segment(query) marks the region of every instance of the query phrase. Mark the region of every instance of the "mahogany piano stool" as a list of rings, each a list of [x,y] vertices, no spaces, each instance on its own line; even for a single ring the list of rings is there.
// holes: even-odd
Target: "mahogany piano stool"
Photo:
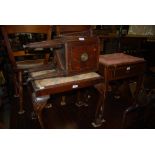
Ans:
[[[90,86],[93,86],[102,82],[103,82],[103,77],[97,73],[96,72],[92,72],[84,73],[76,75],[68,76],[62,76],[43,79],[37,79],[37,77],[38,75],[40,78],[41,74],[46,74],[46,73],[55,75],[56,70],[45,70],[47,71],[33,72],[31,74],[31,78],[34,77],[36,78],[35,80],[31,80],[30,83],[32,94],[32,100],[34,109],[38,118],[38,120],[42,128],[44,128],[44,124],[42,120],[42,111],[45,107],[47,104],[47,102],[50,97],[50,95],[55,95],[53,94],[60,93],[75,90],[81,88],[86,88]]]

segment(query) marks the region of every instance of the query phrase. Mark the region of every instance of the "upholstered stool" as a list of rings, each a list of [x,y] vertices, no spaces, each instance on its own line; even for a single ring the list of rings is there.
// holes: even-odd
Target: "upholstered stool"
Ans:
[[[50,96],[51,95],[58,93],[60,93],[75,90],[81,88],[85,88],[91,86],[93,86],[99,83],[103,82],[103,77],[97,73],[95,72],[90,72],[88,73],[87,73],[71,76],[64,77],[62,76],[55,77],[43,79],[37,79],[33,80],[31,79],[30,83],[33,94],[32,96],[33,104],[34,109],[38,118],[40,124],[43,129],[44,127],[44,125],[42,119],[42,111],[45,107]],[[44,74],[45,72],[45,71],[43,71],[39,72],[31,73],[31,78],[36,78],[36,77]],[[55,70],[51,71],[46,71],[46,74],[47,73],[52,75],[52,71],[54,76],[55,76],[56,72]],[[64,98],[63,101],[64,103]]]

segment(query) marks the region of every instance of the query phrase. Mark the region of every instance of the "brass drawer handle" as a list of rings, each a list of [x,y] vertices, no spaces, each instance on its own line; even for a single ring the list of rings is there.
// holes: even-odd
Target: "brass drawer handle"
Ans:
[[[81,53],[81,60],[82,62],[86,62],[88,59],[88,55],[85,51],[82,55]]]

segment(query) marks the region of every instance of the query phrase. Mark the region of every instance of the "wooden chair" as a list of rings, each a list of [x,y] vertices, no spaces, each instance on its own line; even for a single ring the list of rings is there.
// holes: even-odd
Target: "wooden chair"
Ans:
[[[33,40],[32,35],[32,34],[37,35],[41,35],[43,36],[42,39],[49,40],[51,39],[51,26],[47,25],[8,25],[6,26],[2,26],[1,28],[8,54],[9,59],[11,63],[13,71],[13,80],[15,91],[15,96],[18,96],[19,98],[19,114],[21,114],[24,112],[23,107],[23,77],[22,77],[25,70],[32,68],[37,68],[46,64],[48,64],[49,54],[50,53],[45,53],[45,57],[40,59],[31,60],[27,59],[27,61],[25,58],[36,56],[37,51],[34,53],[29,53],[25,52],[23,48],[22,49],[23,43],[24,43],[24,44],[36,41],[37,40]],[[12,45],[14,44],[17,45],[19,42],[19,38],[21,34],[29,34],[29,38],[31,38],[27,41],[24,37],[23,40],[27,42],[23,42],[22,41],[20,48],[16,49],[16,51],[13,50],[15,50]],[[14,43],[12,39],[13,34],[16,35],[16,42]],[[25,59],[22,61],[17,61],[17,59],[21,58],[21,57]],[[35,50],[39,50],[41,49],[37,49]],[[44,36],[45,34],[45,38]]]
[[[88,36],[92,36],[92,29],[90,25],[57,25],[53,27],[55,29],[55,33],[56,37],[71,36],[69,35],[73,36],[77,35]]]
[[[138,128],[136,129],[144,128],[146,116],[147,106],[149,106],[146,103],[142,105],[138,104],[136,104],[129,106],[125,111],[124,109],[122,122],[121,126],[122,124],[121,128],[128,129],[134,129]]]

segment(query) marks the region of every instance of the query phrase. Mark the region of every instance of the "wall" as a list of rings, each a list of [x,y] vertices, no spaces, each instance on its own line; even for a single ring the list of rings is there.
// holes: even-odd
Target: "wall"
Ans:
[[[154,35],[155,35],[155,25],[130,25],[129,28],[128,35],[145,35],[143,36],[148,35],[150,36],[151,34],[151,36]]]

